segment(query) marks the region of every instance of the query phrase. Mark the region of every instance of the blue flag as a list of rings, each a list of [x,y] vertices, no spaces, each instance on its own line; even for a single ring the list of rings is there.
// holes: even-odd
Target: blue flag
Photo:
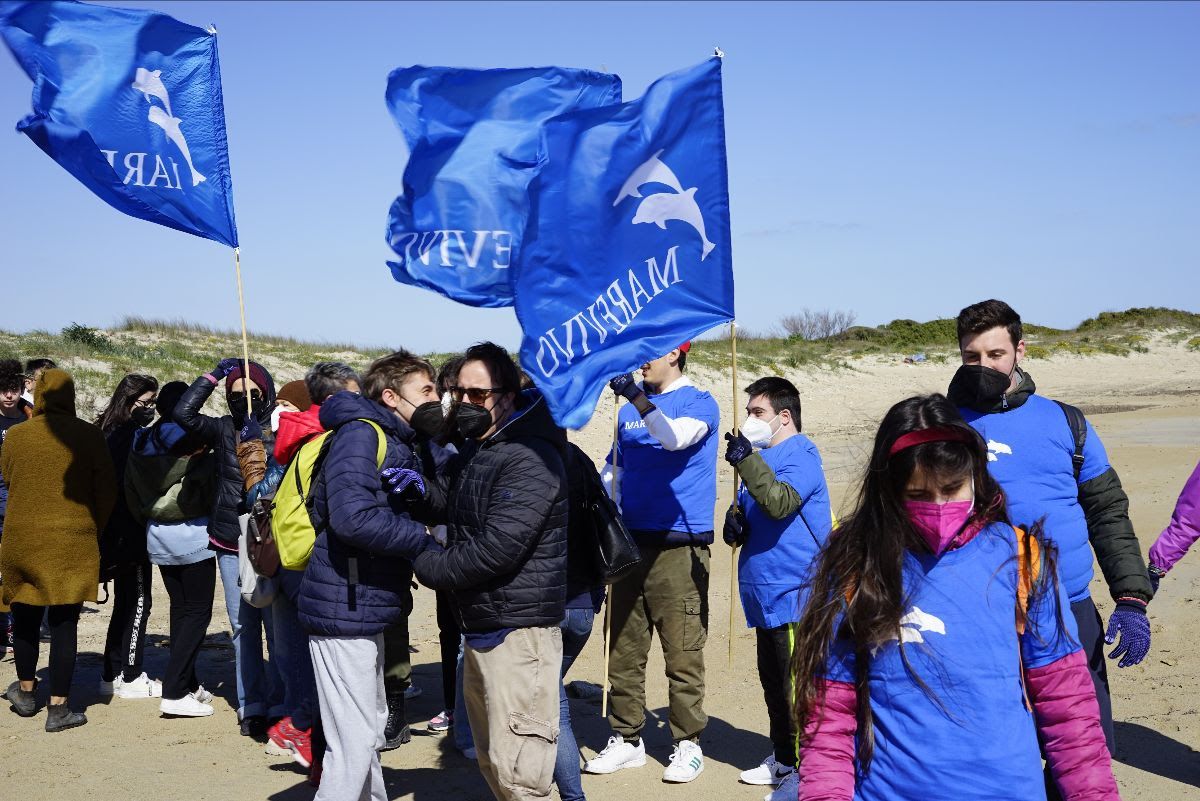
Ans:
[[[403,178],[403,194],[392,204],[388,224],[388,243],[399,258],[389,264],[396,281],[433,290],[464,304],[487,307],[512,306],[509,270],[519,247],[528,211],[527,185],[536,172],[511,166],[536,164],[541,123],[566,111],[619,103],[622,89],[618,76],[560,67],[482,70],[414,66],[393,71],[388,78],[387,104],[406,141],[410,154]]]
[[[16,128],[103,200],[126,214],[237,247],[216,36],[206,30],[183,24],[164,14],[67,2],[0,2],[0,35],[33,82],[32,113],[20,121]]]
[[[605,108],[568,113],[548,121],[544,127],[538,176],[530,186],[532,209],[513,276],[515,309],[523,331],[521,364],[544,394],[558,424],[578,429],[592,416],[598,395],[610,378],[656,358],[734,315],[729,207],[720,59],[715,59],[659,79],[638,100]]]

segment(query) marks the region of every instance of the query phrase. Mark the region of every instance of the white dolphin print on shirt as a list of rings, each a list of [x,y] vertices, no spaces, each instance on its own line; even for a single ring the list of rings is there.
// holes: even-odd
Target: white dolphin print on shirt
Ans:
[[[913,642],[918,643],[926,642],[921,632],[928,632],[946,635],[945,623],[940,619],[923,611],[915,606],[900,619],[901,641],[905,643]],[[881,649],[890,642],[895,642],[896,638],[892,637],[874,645],[870,650],[873,658]]]
[[[1008,455],[1010,456],[1014,453],[1009,445],[989,439],[987,443],[988,453],[988,461],[993,462],[998,461],[998,455]]]

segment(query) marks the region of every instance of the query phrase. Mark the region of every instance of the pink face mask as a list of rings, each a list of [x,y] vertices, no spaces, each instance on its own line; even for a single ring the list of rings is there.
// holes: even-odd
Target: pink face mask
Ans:
[[[941,504],[927,501],[905,500],[905,507],[912,524],[934,554],[940,556],[953,545],[965,539],[964,534],[971,535],[966,529],[974,507],[974,500],[952,501]]]

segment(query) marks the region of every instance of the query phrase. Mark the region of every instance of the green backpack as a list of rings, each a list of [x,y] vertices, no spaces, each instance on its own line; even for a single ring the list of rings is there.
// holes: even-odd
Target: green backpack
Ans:
[[[322,467],[335,431],[329,431],[316,436],[301,447],[287,468],[274,497],[271,518],[272,535],[279,554],[280,564],[288,570],[303,570],[309,561],[316,538],[316,532],[311,515],[315,495],[312,493],[313,483]],[[381,427],[374,421],[361,419],[375,429],[378,440],[376,458],[377,467],[381,469],[386,457],[386,437]]]

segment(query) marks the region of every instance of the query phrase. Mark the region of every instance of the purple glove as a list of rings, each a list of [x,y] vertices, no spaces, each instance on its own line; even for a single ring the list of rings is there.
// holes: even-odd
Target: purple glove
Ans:
[[[241,429],[239,435],[241,443],[253,440],[261,440],[263,435],[261,425],[253,418],[249,418]]]
[[[219,380],[226,377],[236,368],[241,364],[241,360],[236,358],[226,358],[221,360],[218,364],[209,374]]]
[[[1123,668],[1139,664],[1148,653],[1151,642],[1151,633],[1147,615],[1145,602],[1131,598],[1122,598],[1117,603],[1115,611],[1111,615],[1105,636],[1105,643],[1112,645],[1120,633],[1120,644],[1107,656],[1114,659],[1121,656],[1118,667]]]
[[[380,475],[391,494],[401,495],[410,490],[415,490],[418,497],[423,498],[425,494],[425,485],[423,476],[417,471],[405,468],[387,468],[382,470]]]
[[[625,373],[610,380],[609,385],[612,390],[618,395],[623,396],[632,403],[639,395],[643,394],[642,390],[636,383],[631,373]]]

